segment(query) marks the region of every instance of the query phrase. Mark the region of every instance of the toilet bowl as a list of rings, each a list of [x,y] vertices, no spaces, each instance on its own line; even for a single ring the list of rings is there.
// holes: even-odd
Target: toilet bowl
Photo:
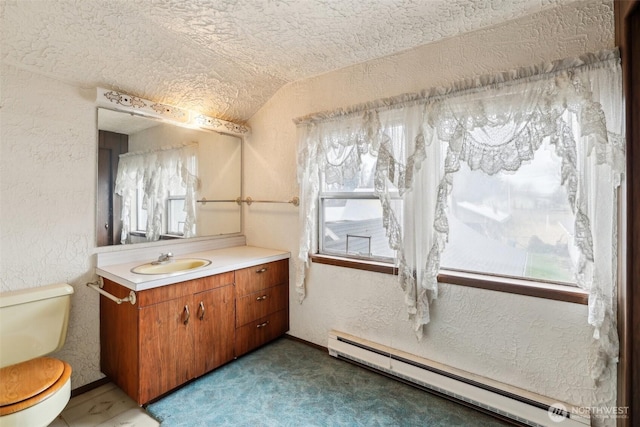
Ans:
[[[64,343],[68,324],[70,301],[73,288],[65,284],[61,284],[4,293],[0,293],[0,427],[46,427],[61,413],[69,400],[71,388],[70,380],[71,368],[68,363],[45,355],[60,349]]]

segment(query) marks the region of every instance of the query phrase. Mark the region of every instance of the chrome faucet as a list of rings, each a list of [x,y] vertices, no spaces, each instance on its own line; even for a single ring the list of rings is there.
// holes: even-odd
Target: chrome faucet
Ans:
[[[174,255],[170,252],[166,253],[161,253],[157,261],[159,263],[165,263],[170,261],[173,256]]]

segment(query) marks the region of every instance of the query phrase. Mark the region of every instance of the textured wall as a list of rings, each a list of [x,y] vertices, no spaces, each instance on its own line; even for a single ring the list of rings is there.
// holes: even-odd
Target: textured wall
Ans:
[[[575,404],[588,405],[591,385],[588,375],[586,354],[590,350],[591,331],[587,324],[586,306],[442,284],[440,298],[433,304],[432,321],[423,340],[417,341],[406,318],[402,292],[392,276],[317,264],[313,264],[308,274],[307,297],[303,303],[291,305],[291,334],[325,346],[328,330],[334,328],[436,360],[456,367]],[[417,48],[397,55],[364,63],[284,86],[250,121],[253,131],[245,147],[245,189],[254,197],[281,199],[297,194],[296,173],[296,130],[291,119],[304,115],[450,83],[462,78],[505,70],[613,47],[613,13],[611,3],[578,2],[568,6]],[[297,254],[297,212],[282,206],[247,208],[246,232],[249,244],[286,249]],[[297,299],[292,290],[292,302]]]
[[[0,149],[0,287],[2,291],[34,287],[63,282],[71,284],[75,290],[72,300],[70,324],[66,344],[58,356],[70,363],[73,369],[72,388],[101,378],[98,366],[99,352],[97,294],[83,284],[92,279],[94,262],[90,252],[95,245],[95,231],[96,112],[94,91],[85,92],[73,86],[4,65],[1,70]]]

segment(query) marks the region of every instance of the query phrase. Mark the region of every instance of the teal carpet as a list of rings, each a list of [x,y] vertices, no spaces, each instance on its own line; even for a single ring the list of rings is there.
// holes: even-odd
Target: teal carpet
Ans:
[[[293,427],[322,426],[503,426],[507,424],[484,414],[332,357],[320,350],[290,339],[282,338],[202,377],[147,407],[147,411],[160,422],[162,427],[267,426],[289,426]]]

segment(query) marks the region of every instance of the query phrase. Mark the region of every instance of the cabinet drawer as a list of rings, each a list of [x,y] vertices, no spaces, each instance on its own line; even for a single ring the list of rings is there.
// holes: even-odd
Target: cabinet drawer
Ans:
[[[234,276],[233,271],[215,275],[159,287],[147,290],[137,292],[138,306],[142,307],[181,297],[231,284],[233,284]]]
[[[251,322],[236,330],[236,345],[235,343],[236,356],[240,356],[284,334],[289,329],[288,310],[282,310],[255,321]]]
[[[236,326],[239,327],[248,323],[266,316],[277,311],[287,308],[288,296],[288,288],[287,283],[269,288],[241,297],[236,300]]]
[[[288,282],[288,260],[284,260],[259,265],[235,271],[236,287],[237,296],[244,296],[261,290]]]

